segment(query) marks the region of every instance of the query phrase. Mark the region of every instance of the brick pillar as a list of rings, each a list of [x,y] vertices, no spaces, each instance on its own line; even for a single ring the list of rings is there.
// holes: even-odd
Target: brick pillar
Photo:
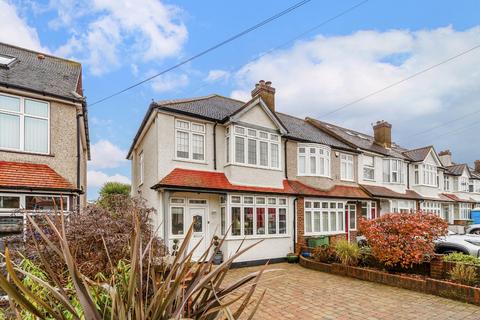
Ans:
[[[297,219],[296,226],[296,230],[297,238],[295,251],[298,253],[300,252],[301,248],[307,246],[307,244],[304,235],[304,198],[300,196],[297,200],[296,205],[297,206],[296,211]]]
[[[443,255],[441,255],[435,254],[430,263],[430,277],[434,278],[435,279],[443,279],[444,275],[444,266]]]

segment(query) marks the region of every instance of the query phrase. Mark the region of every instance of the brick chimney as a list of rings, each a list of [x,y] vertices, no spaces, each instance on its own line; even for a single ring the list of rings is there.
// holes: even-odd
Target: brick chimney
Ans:
[[[480,173],[480,160],[476,160],[475,162],[474,160],[474,164],[475,172]]]
[[[452,154],[450,150],[445,150],[438,153],[438,154],[441,161],[444,166],[451,166],[452,164]]]
[[[260,80],[255,86],[251,93],[253,99],[257,96],[261,97],[263,101],[272,112],[275,112],[275,90],[276,89],[271,86],[271,81],[268,81]]]
[[[377,121],[375,125],[373,126],[375,143],[385,148],[391,148],[392,143],[391,134],[391,130],[392,126],[391,124],[387,122],[382,120],[383,121]]]

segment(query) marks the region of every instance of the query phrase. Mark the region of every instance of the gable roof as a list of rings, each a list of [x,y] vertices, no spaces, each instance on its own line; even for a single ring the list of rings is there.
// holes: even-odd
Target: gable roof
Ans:
[[[447,171],[447,173],[452,174],[450,175],[461,176],[466,167],[468,171],[468,167],[467,164],[456,164],[449,166],[445,167]]]
[[[0,42],[0,54],[10,56],[17,59],[7,67],[0,67],[0,84],[7,87],[30,91],[41,94],[50,95],[54,97],[64,98],[73,101],[82,101],[83,99],[72,92],[82,96],[81,75],[81,64],[73,61],[64,59],[41,53]]]
[[[154,102],[150,105],[133,141],[126,158],[129,158],[140,136],[152,113],[157,110],[161,110],[193,117],[213,122],[224,123],[228,121],[231,116],[239,112],[248,106],[250,102],[254,101],[257,98],[251,99],[249,103],[215,94],[205,96],[183,99],[166,100]],[[354,148],[330,135],[319,130],[305,120],[284,114],[285,113],[274,112],[273,115],[286,130],[285,136],[294,139],[308,142],[325,144],[334,147],[347,150],[354,151]]]
[[[433,148],[433,146],[425,146],[427,147],[423,147],[406,151],[402,153],[406,156],[411,160],[415,162],[419,162],[424,161],[430,152]]]
[[[369,151],[391,157],[402,159],[409,159],[402,153],[407,150],[393,143],[392,148],[388,149],[376,144],[372,136],[349,129],[341,127],[336,125],[311,118],[305,119],[319,129],[324,131],[332,135],[337,138],[347,142],[363,150]]]
[[[386,198],[401,199],[420,200],[424,198],[416,192],[412,190],[407,190],[403,193],[396,192],[386,187],[369,185],[362,184],[361,187],[369,194],[373,197]]]
[[[47,165],[43,164],[22,163],[14,162],[0,161],[0,188],[9,189],[47,190],[66,191],[78,192],[74,186],[54,170]]]

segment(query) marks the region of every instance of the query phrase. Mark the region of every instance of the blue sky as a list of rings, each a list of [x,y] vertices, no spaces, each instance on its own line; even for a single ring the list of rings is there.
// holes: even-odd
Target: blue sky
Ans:
[[[106,180],[128,181],[131,171],[125,154],[151,100],[205,95],[213,92],[244,99],[256,81],[263,79],[272,81],[277,90],[277,110],[300,116],[310,116],[348,126],[370,134],[372,122],[383,119],[392,123],[396,142],[411,148],[434,144],[437,150],[451,149],[455,161],[472,163],[480,157],[478,142],[471,132],[480,118],[480,113],[420,135],[414,135],[479,109],[480,94],[478,90],[480,50],[474,51],[428,73],[332,115],[322,118],[327,112],[472,47],[480,43],[480,30],[478,19],[480,1],[368,1],[349,13],[327,24],[298,40],[251,62],[261,54],[362,1],[313,1],[274,22],[173,72],[112,99],[93,106],[89,110],[93,159],[89,167],[90,174],[89,199],[95,198],[99,185]],[[216,1],[92,0],[0,1],[0,41],[40,50],[78,60],[84,65],[84,91],[90,103],[164,69],[292,5],[296,1]]]

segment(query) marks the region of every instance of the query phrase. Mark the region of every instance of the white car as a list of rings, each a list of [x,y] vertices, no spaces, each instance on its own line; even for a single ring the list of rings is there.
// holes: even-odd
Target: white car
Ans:
[[[454,232],[449,231],[447,236],[441,237],[435,241],[435,252],[441,254],[448,254],[454,252],[458,252],[471,255],[476,257],[480,257],[480,235],[474,234],[458,234]]]
[[[467,226],[465,231],[466,231],[467,234],[475,234],[480,235],[480,224],[474,224]]]

